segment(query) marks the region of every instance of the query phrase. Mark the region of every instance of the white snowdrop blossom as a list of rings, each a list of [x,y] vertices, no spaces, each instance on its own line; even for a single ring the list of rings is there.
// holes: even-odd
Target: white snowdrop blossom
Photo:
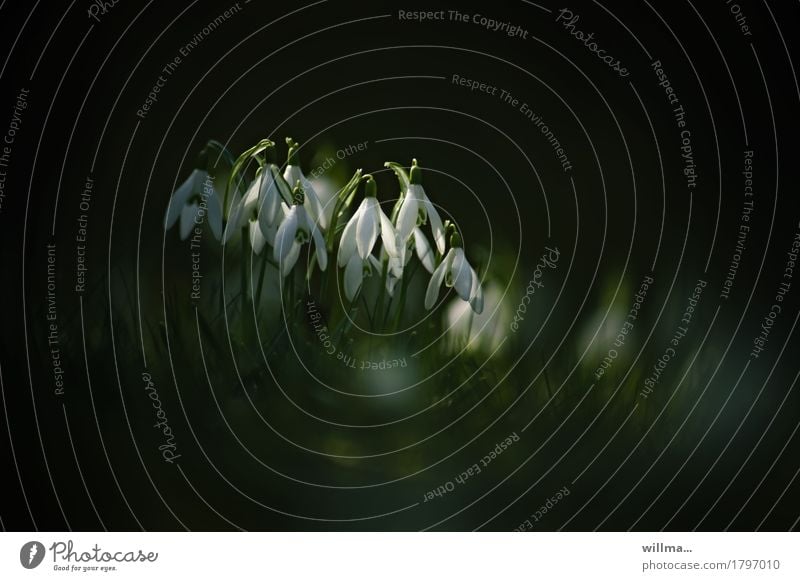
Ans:
[[[213,178],[204,170],[195,169],[185,181],[174,192],[169,203],[165,219],[165,229],[169,229],[179,222],[179,233],[182,240],[186,239],[194,228],[207,222],[215,238],[219,240],[222,234],[222,203],[213,183]]]
[[[365,196],[358,208],[346,225],[341,236],[337,258],[339,267],[345,267],[344,284],[346,298],[352,301],[361,285],[364,275],[371,275],[371,264],[372,252],[379,235],[383,244],[383,248],[390,257],[397,257],[397,250],[395,245],[396,234],[391,221],[382,210],[376,197],[377,191],[376,183],[371,175],[366,175]]]
[[[276,233],[274,247],[274,259],[279,265],[281,275],[285,277],[291,271],[298,259],[302,245],[309,243],[313,240],[316,254],[316,258],[321,270],[325,270],[327,266],[327,252],[324,239],[318,224],[311,220],[303,204],[304,200],[302,187],[296,187],[294,193],[295,203],[287,212]]]
[[[292,187],[299,182],[305,194],[305,199],[304,206],[308,215],[314,223],[318,223],[320,228],[326,229],[328,225],[327,217],[317,194],[311,182],[307,179],[299,165],[297,151],[300,146],[289,137],[286,141],[289,146],[289,152],[286,167],[283,174],[285,181]]]
[[[273,164],[267,164],[258,170],[257,174],[238,204],[234,205],[228,223],[225,234],[226,242],[232,237],[236,230],[242,227],[248,227],[250,243],[254,251],[259,255],[266,243],[273,247],[278,228],[288,210],[284,202],[280,189],[288,190],[288,186],[284,183],[277,167]]]
[[[409,183],[402,199],[396,221],[397,229],[398,246],[407,243],[414,233],[415,228],[429,221],[436,247],[440,255],[444,254],[445,248],[445,233],[442,221],[436,209],[426,194],[421,182],[421,170],[414,159],[409,174]]]
[[[461,299],[468,302],[475,313],[481,313],[483,309],[483,294],[478,276],[467,260],[458,235],[454,234],[451,239],[451,248],[444,259],[434,271],[428,285],[425,300],[425,309],[430,309],[434,306],[443,281],[447,287],[454,288]]]
[[[342,234],[338,254],[338,262],[340,267],[345,265],[353,254],[357,254],[363,261],[371,254],[378,237],[382,239],[384,249],[392,256],[398,255],[395,245],[396,234],[393,225],[381,208],[376,196],[376,184],[372,176],[366,175],[365,196],[358,208],[346,225]]]

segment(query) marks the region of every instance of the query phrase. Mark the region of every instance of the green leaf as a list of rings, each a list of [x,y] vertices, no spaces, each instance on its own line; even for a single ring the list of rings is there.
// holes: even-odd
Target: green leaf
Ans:
[[[388,168],[392,169],[396,175],[400,184],[403,194],[407,189],[410,183],[410,178],[408,173],[403,166],[395,162],[387,161],[384,165]]]

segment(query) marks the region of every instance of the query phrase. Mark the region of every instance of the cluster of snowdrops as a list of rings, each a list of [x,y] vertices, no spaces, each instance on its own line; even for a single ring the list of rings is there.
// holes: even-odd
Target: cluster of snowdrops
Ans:
[[[453,289],[477,314],[482,312],[484,299],[479,276],[466,257],[460,234],[452,222],[441,218],[422,185],[422,170],[415,159],[408,169],[395,162],[386,162],[385,166],[395,171],[401,191],[388,215],[378,200],[377,184],[372,175],[357,170],[348,183],[328,199],[323,199],[300,167],[297,142],[287,137],[288,154],[283,168],[276,163],[277,147],[273,141],[264,139],[235,158],[218,142],[209,142],[198,158],[197,167],[174,192],[167,208],[165,228],[178,225],[180,237],[185,240],[196,228],[207,228],[223,245],[240,235],[256,255],[268,252],[283,278],[305,261],[309,279],[315,267],[325,271],[334,257],[336,266],[345,270],[341,278],[344,295],[349,302],[356,301],[367,277],[380,280],[389,296],[393,296],[414,256],[430,275],[424,306],[430,310],[437,302],[442,284]],[[223,184],[214,169],[221,164],[228,166]],[[308,247],[307,261],[300,260],[304,247]],[[363,197],[353,211],[359,192]]]

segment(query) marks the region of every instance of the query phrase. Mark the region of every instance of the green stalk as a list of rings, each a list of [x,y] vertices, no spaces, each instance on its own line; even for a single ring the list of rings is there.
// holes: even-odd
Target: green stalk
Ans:
[[[258,314],[258,310],[261,305],[261,299],[267,264],[269,260],[268,253],[266,249],[262,249],[262,261],[259,276],[259,280],[257,289],[256,294],[256,314]]]
[[[387,306],[383,315],[383,321],[382,325],[385,329],[386,323],[389,317],[389,316],[393,302],[393,296],[391,296],[390,295],[388,303],[387,301]]]
[[[383,314],[383,305],[385,300],[386,288],[386,280],[388,272],[388,260],[383,263],[380,291],[377,304],[374,313],[374,317],[377,322],[377,317]],[[385,317],[381,322],[381,329],[385,324]]]
[[[336,233],[339,216],[352,202],[353,197],[352,195],[360,182],[362,171],[359,168],[344,187],[339,191],[332,215],[331,223],[326,234],[326,246],[329,252],[332,252],[334,239]]]
[[[245,265],[249,264],[248,258],[249,242],[249,233],[247,227],[242,227],[242,240],[241,244],[242,250],[242,259],[240,267],[241,276],[242,302],[242,317],[244,321],[249,296],[248,287],[248,269]]]
[[[289,279],[288,284],[289,298],[288,302],[289,308],[288,318],[293,325],[294,321],[294,309],[295,287],[295,282],[294,269],[288,275]]]
[[[370,330],[374,332],[374,320],[372,315],[370,314],[368,306],[365,295],[361,294],[360,299],[364,306],[365,312],[367,316],[368,320],[370,324]]]
[[[392,327],[393,331],[397,331],[400,322],[404,311],[406,294],[406,293],[410,278],[404,277],[401,284],[401,291],[399,299],[399,303],[398,307]]]
[[[418,262],[414,261],[409,275],[403,277],[401,285],[401,293],[399,299],[399,303],[395,318],[393,325],[393,330],[396,331],[402,318],[405,308],[405,301],[407,289],[410,284],[410,282],[417,269]]]
[[[359,289],[351,304],[351,308],[348,316],[343,316],[341,320],[337,325],[337,327],[332,334],[335,338],[335,343],[340,345],[342,338],[352,325],[352,322],[357,315],[358,311],[357,302],[360,299],[361,289]]]
[[[321,300],[325,295],[329,278],[331,277],[331,273],[335,271],[338,264],[335,256],[332,256],[331,259],[332,264],[329,264],[329,268],[325,271],[321,273],[320,298]]]

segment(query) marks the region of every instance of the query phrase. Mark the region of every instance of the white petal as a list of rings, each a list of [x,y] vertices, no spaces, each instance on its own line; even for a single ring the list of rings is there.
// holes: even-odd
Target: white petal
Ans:
[[[165,218],[165,229],[169,229],[175,225],[189,199],[196,190],[197,186],[206,178],[207,172],[201,170],[195,169],[191,173],[187,179],[178,187],[172,195],[168,205],[167,212]]]
[[[327,228],[327,219],[324,209],[315,189],[309,180],[306,179],[301,173],[302,178],[301,182],[305,196],[305,201],[304,205],[314,219],[322,229]]]
[[[427,288],[425,300],[425,308],[430,309],[433,307],[437,300],[440,288],[445,275],[445,271],[447,267],[448,261],[445,260],[435,269],[432,275]]]
[[[293,206],[284,220],[281,224],[276,234],[274,248],[274,258],[281,266],[282,271],[284,262],[293,250],[293,247],[296,243],[296,234],[298,227],[298,206]]]
[[[260,254],[266,243],[266,239],[261,230],[257,220],[250,220],[249,225],[250,243],[253,250],[256,254]]]
[[[441,219],[436,209],[427,196],[428,195],[423,194],[423,198],[427,213],[427,215],[431,225],[433,235],[439,254],[443,255],[445,250],[445,233]]]
[[[404,266],[399,257],[389,257],[389,265],[390,273],[396,278],[402,278]]]
[[[449,278],[446,282],[448,286],[452,286],[463,300],[469,301],[472,288],[472,269],[468,263],[461,248],[456,248],[449,272]]]
[[[357,224],[361,213],[361,205],[348,222],[343,230],[339,245],[338,254],[338,263],[339,267],[345,266],[353,254],[357,252],[356,233]]]
[[[298,229],[305,231],[306,233],[310,235],[312,226],[314,224],[307,211],[305,207],[301,205],[293,205],[291,209],[296,212],[298,224]]]
[[[296,185],[299,180],[302,186],[302,173],[301,169],[297,166],[293,165],[287,165],[284,171],[283,176],[288,185],[291,191]]]
[[[397,218],[397,245],[404,244],[408,240],[417,224],[418,213],[419,209],[419,203],[410,186],[408,191],[404,199]]]
[[[418,226],[413,232],[414,238],[414,243],[417,255],[425,269],[430,273],[434,272],[435,264],[435,258],[434,253],[424,234]]]
[[[379,222],[378,213],[379,209],[377,200],[373,197],[365,197],[360,206],[361,210],[357,225],[356,238],[358,253],[363,261],[371,253],[378,236]]]
[[[273,175],[270,171],[263,172],[263,181],[261,189],[262,195],[260,200],[259,215],[261,221],[261,213],[265,214],[264,218],[266,223],[271,224],[277,219],[280,207],[281,199],[275,179]]]
[[[184,206],[177,204],[173,197],[168,203],[168,207],[165,216],[165,220],[164,224],[165,230],[172,228],[178,220],[181,214],[181,212]]]
[[[378,213],[380,221],[380,230],[384,250],[391,256],[397,256],[396,237],[396,233],[391,221],[379,206],[378,209]]]
[[[183,206],[181,211],[180,218],[179,232],[181,240],[185,240],[196,225],[195,220],[199,210],[199,205],[195,202]]]
[[[319,227],[315,225],[312,231],[316,253],[317,260],[322,271],[326,270],[327,264],[327,251],[324,238]]]
[[[250,183],[242,201],[242,208],[245,218],[249,220],[259,207],[259,201],[262,179],[262,173]]]
[[[293,241],[285,258],[280,264],[281,275],[284,277],[290,272],[300,256],[301,245],[295,241]]]
[[[356,254],[352,254],[347,264],[344,275],[344,289],[346,298],[352,302],[362,283],[363,277],[363,262]]]
[[[276,235],[279,228],[282,223],[289,214],[290,210],[283,202],[279,202],[279,209],[274,222],[265,226],[259,221],[262,231],[270,245],[274,247]]]
[[[277,231],[279,227],[279,224],[277,224],[270,226],[265,230],[259,225],[264,236],[266,241],[269,245],[274,247]]]
[[[266,193],[262,201],[262,205],[258,213],[258,220],[263,233],[270,229],[277,227],[284,217],[283,209],[288,211],[280,196],[277,192],[277,189],[273,188],[274,189]]]
[[[277,165],[273,164],[267,164],[267,171],[272,178],[273,182],[277,189],[277,192],[284,203],[290,204],[292,200],[292,196],[291,189],[285,179],[283,178]]]

